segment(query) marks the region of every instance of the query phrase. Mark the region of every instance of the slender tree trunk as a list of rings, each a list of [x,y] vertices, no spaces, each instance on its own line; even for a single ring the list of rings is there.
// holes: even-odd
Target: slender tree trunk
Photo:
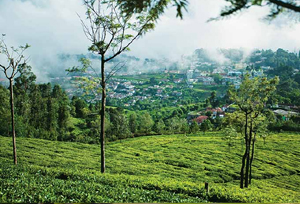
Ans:
[[[246,166],[245,181],[245,187],[247,188],[249,184],[249,178],[250,162],[250,149],[251,145],[252,133],[252,120],[250,123],[250,128],[249,137],[247,143],[247,157]]]
[[[242,159],[242,165],[240,173],[240,188],[243,188],[244,186],[244,182],[243,184],[244,180],[244,172],[245,164],[247,156],[247,151],[246,149]]]
[[[240,173],[240,188],[243,188],[244,186],[244,171],[245,163],[247,156],[247,149],[246,147],[245,152],[242,159],[242,165]],[[246,116],[245,131],[245,143],[247,147],[248,139],[247,127],[248,125],[248,115],[246,112]]]
[[[105,116],[106,98],[106,87],[104,67],[105,62],[104,59],[104,55],[101,55],[101,80],[102,92],[102,96],[101,113],[100,111],[101,119],[101,127],[100,134],[101,152],[101,173],[104,173],[105,171]]]
[[[12,132],[13,148],[13,154],[14,164],[17,165],[17,158],[16,141],[15,127],[14,112],[14,106],[13,89],[13,79],[9,79],[10,83],[10,98],[11,114],[11,126],[12,124],[11,128]]]
[[[241,150],[242,152],[244,148],[244,144],[243,135],[241,132],[241,137],[242,135],[241,139],[242,137],[241,142]]]
[[[250,162],[250,166],[249,179],[249,184],[251,184],[252,174],[252,164],[254,156],[255,144],[256,138],[256,134],[254,134],[254,137],[252,143],[252,149]]]

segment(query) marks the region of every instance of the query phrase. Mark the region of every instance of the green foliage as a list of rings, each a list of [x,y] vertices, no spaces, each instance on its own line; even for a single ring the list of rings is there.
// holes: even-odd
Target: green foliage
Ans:
[[[132,133],[135,134],[137,130],[138,125],[137,122],[137,117],[136,113],[132,113],[131,115],[130,113],[129,120],[129,128]]]
[[[222,76],[219,74],[213,74],[212,76],[214,80],[215,83],[220,84],[222,83]]]
[[[237,133],[243,134],[245,123],[243,114],[240,112],[236,111],[232,113],[227,113],[226,116],[224,120],[224,124],[223,124],[225,127],[234,128]]]
[[[107,110],[110,123],[111,123],[111,126],[106,130],[107,134],[107,139],[108,137],[110,141],[113,141],[117,139],[124,139],[130,136],[130,133],[129,126],[127,118],[124,114],[122,109],[116,108],[117,109],[111,108]]]
[[[75,113],[74,117],[81,118],[85,118],[87,116],[88,112],[88,107],[86,101],[82,99],[74,96],[72,99],[72,103],[75,108]]]
[[[155,132],[159,134],[163,134],[165,131],[165,126],[166,128],[164,121],[161,119],[155,123],[154,128],[153,128]]]
[[[26,64],[21,64],[18,69],[19,73],[19,76],[15,78],[14,91],[15,96],[15,101],[16,113],[21,116],[29,115],[30,113],[30,104],[29,106],[30,101],[29,94],[33,89],[35,85],[36,76],[35,75],[32,71],[32,67]],[[29,117],[25,117],[23,118],[25,123],[28,122]]]
[[[219,18],[228,16],[233,15],[243,10],[248,9],[251,7],[256,6],[264,6],[266,5],[270,7],[270,10],[268,15],[266,18],[270,20],[274,19],[275,18],[279,15],[283,13],[296,12],[300,12],[300,8],[299,4],[293,1],[289,1],[275,0],[277,1],[271,0],[224,0],[230,3],[228,7],[227,5],[221,12],[220,17],[214,19],[219,19]]]
[[[226,141],[229,148],[232,146],[234,146],[234,142],[238,137],[238,132],[235,130],[236,129],[230,126],[229,126],[225,128],[224,131],[224,135],[223,139]]]
[[[299,122],[294,122],[293,120],[283,121],[277,120],[276,122],[269,124],[269,127],[268,127],[270,130],[279,132],[284,131],[292,131],[299,132],[300,130]]]
[[[176,16],[182,18],[183,18],[183,10],[187,10],[188,0],[161,0],[157,1],[149,0],[119,0],[117,1],[119,5],[121,10],[127,15],[131,15],[134,13],[141,13],[147,10],[153,19],[156,20],[163,14],[170,4],[174,4],[172,5],[176,7],[177,12]]]
[[[189,133],[193,133],[194,134],[198,132],[199,131],[199,127],[196,121],[193,121],[190,127]]]
[[[166,119],[167,132],[172,133],[180,133],[180,132],[182,128],[182,124],[187,123],[186,120],[182,119],[179,119],[178,116],[176,116],[171,118],[167,120]]]
[[[31,67],[25,64],[19,65],[19,76],[15,78],[14,92],[15,106],[15,124],[18,137],[29,137],[42,138],[52,140],[57,140],[59,134],[61,139],[67,132],[66,127],[67,122],[70,116],[69,112],[70,104],[65,92],[57,85],[52,89],[51,84],[35,84],[36,76],[31,71]],[[5,94],[6,90],[4,87],[0,86],[1,103],[0,108],[0,114],[1,112],[0,120],[3,125],[0,129],[0,134],[7,136],[11,134],[9,129],[11,125],[7,120],[10,115],[9,110],[7,106],[9,102],[9,95]],[[5,117],[7,121],[4,121]]]
[[[257,78],[251,79],[249,75],[246,75],[239,89],[237,90],[232,87],[230,91],[231,100],[233,100],[239,107],[241,111],[246,112],[262,111],[264,108],[265,103],[267,102],[272,93],[276,90],[276,86],[279,82],[279,78],[278,77],[272,78],[274,79],[267,80],[267,78]]]
[[[217,20],[228,16],[233,15],[239,12],[250,8],[254,6],[269,6],[270,10],[267,19],[271,20],[275,18],[282,13],[296,12],[300,12],[300,8],[299,4],[293,1],[271,0],[224,0],[229,3],[229,4],[224,7],[221,12],[219,17],[209,19],[212,20]],[[158,19],[165,11],[168,7],[168,5],[173,3],[173,6],[176,6],[177,13],[176,16],[182,18],[183,16],[182,10],[187,10],[187,6],[189,2],[188,0],[161,0],[157,1],[153,0],[118,0],[122,11],[129,15],[133,13],[140,13],[145,10],[149,10],[153,15],[153,19]]]
[[[209,119],[207,119],[203,121],[200,126],[200,130],[204,132],[205,133],[207,131],[212,129],[213,127],[213,126]]]
[[[152,118],[148,112],[144,112],[146,113],[139,114],[138,117],[139,122],[138,131],[141,133],[149,133],[152,128],[154,124],[154,122]]]

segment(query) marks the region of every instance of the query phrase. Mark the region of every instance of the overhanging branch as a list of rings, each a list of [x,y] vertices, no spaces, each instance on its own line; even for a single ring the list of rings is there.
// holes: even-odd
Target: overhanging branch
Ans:
[[[300,12],[300,6],[295,5],[295,4],[282,1],[278,0],[270,0],[268,1],[279,6],[284,7],[282,8],[286,8],[288,9],[296,12]]]

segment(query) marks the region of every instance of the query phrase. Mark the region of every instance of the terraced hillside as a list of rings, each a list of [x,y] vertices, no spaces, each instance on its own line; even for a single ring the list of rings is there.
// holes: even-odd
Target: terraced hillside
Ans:
[[[0,202],[117,202],[267,202],[300,202],[300,134],[288,133],[273,134],[263,143],[262,139],[257,141],[255,157],[253,164],[253,173],[254,179],[249,189],[239,189],[239,173],[243,147],[240,140],[235,140],[235,146],[229,149],[222,137],[222,133],[208,133],[204,134],[184,136],[180,135],[139,137],[106,144],[107,171],[103,176],[100,172],[100,148],[96,145],[91,145],[67,142],[53,142],[44,140],[27,138],[17,138],[19,166],[15,167],[12,163],[12,153],[11,138],[0,137]],[[204,182],[209,182],[210,191],[208,195],[204,189]]]

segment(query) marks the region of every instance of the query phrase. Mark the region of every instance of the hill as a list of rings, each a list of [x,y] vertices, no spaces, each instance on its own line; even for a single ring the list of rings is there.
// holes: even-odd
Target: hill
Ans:
[[[235,146],[229,149],[220,132],[185,136],[183,135],[153,136],[134,138],[108,143],[106,149],[107,173],[103,175],[100,172],[100,148],[96,145],[91,145],[78,143],[50,141],[30,138],[17,138],[19,165],[16,167],[12,165],[12,155],[11,138],[0,137],[0,202],[117,202],[267,202],[300,202],[300,134],[290,133],[273,134],[267,139],[265,145],[262,140],[258,140],[253,167],[254,179],[249,189],[239,189],[239,172],[241,164],[242,147],[240,139],[235,141]],[[204,187],[204,182],[209,182],[210,193],[206,194]]]

